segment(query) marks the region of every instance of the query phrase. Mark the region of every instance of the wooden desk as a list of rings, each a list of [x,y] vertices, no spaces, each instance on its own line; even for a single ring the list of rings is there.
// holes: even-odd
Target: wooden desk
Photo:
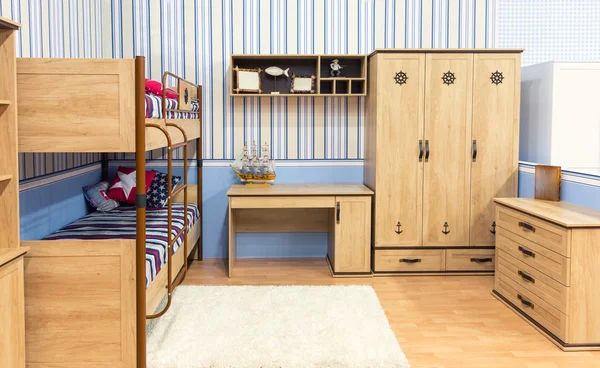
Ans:
[[[352,276],[371,275],[370,241],[371,237],[371,197],[374,193],[362,184],[276,184],[270,187],[246,186],[234,183],[227,192],[229,199],[229,232],[228,263],[229,277],[232,277],[236,259],[236,232],[329,232],[327,257],[333,276]]]

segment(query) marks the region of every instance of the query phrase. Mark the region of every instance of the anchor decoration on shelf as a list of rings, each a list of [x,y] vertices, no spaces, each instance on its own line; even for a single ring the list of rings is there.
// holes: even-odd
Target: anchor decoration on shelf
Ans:
[[[444,230],[442,230],[443,235],[444,234],[446,234],[450,233],[450,230],[448,230],[449,225],[448,224],[446,221],[443,226],[444,226]]]
[[[401,226],[402,226],[400,222],[398,221],[396,225],[397,229],[396,231],[395,229],[396,234],[400,234],[404,231],[402,229],[401,231]]]
[[[407,83],[408,77],[406,73],[402,71],[396,73],[394,79],[396,83],[397,84],[402,85]]]
[[[448,85],[454,84],[454,82],[456,79],[455,74],[449,71],[445,73],[444,72],[442,79],[444,84]]]
[[[492,230],[490,230],[490,233],[494,234],[495,236],[496,232],[496,222],[494,221],[491,226],[492,226]]]
[[[504,78],[503,74],[497,70],[496,71],[491,73],[491,75],[490,79],[492,83],[493,84],[497,85],[501,84]]]

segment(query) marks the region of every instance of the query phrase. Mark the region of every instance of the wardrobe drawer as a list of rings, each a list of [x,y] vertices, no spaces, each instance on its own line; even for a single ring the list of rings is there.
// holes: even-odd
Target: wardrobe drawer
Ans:
[[[570,247],[568,233],[567,229],[551,223],[512,209],[499,205],[497,206],[497,216],[496,220],[497,226],[522,236],[544,247],[554,251],[566,257],[570,257]]]
[[[495,289],[518,308],[563,341],[566,341],[566,330],[567,316],[534,294],[523,287],[501,272],[496,272],[495,279]]]
[[[494,249],[446,249],[446,271],[493,271],[495,262]]]
[[[544,300],[563,313],[568,315],[567,304],[569,292],[569,288],[563,285],[532,267],[500,250],[497,255],[497,272],[500,272],[510,278],[522,287]]]
[[[498,227],[496,235],[496,248],[503,251],[533,268],[543,273],[564,285],[570,286],[570,259],[556,253],[528,240],[503,229]]]
[[[432,272],[443,271],[445,258],[444,250],[397,250],[379,250],[375,251],[375,266],[374,268],[376,272],[396,272],[400,271],[405,272]]]

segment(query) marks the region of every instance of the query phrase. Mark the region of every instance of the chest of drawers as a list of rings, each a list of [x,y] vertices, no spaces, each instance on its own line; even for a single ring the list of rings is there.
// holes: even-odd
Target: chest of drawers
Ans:
[[[500,198],[496,201],[496,269],[493,296],[512,309],[564,351],[589,350],[600,350],[600,212],[565,202],[553,202],[522,198]]]

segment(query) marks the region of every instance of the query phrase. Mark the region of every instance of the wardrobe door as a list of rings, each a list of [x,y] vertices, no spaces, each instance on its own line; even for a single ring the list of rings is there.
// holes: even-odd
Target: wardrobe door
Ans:
[[[423,136],[424,94],[425,54],[393,54],[386,53],[378,55],[377,66],[377,126],[376,159],[377,175],[376,184],[375,225],[375,247],[398,246],[422,246],[422,202],[423,158],[418,158],[424,149]]]
[[[474,54],[474,61],[472,140],[471,199],[471,215],[470,244],[474,246],[485,246],[494,245],[495,229],[495,218],[493,198],[498,197],[513,197],[517,196],[519,127],[520,54]]]
[[[424,161],[423,217],[424,234],[423,246],[465,246],[469,244],[469,225],[471,146],[472,75],[473,70],[473,54],[459,53],[449,54],[427,54],[426,67],[425,118],[424,136],[426,151]]]

